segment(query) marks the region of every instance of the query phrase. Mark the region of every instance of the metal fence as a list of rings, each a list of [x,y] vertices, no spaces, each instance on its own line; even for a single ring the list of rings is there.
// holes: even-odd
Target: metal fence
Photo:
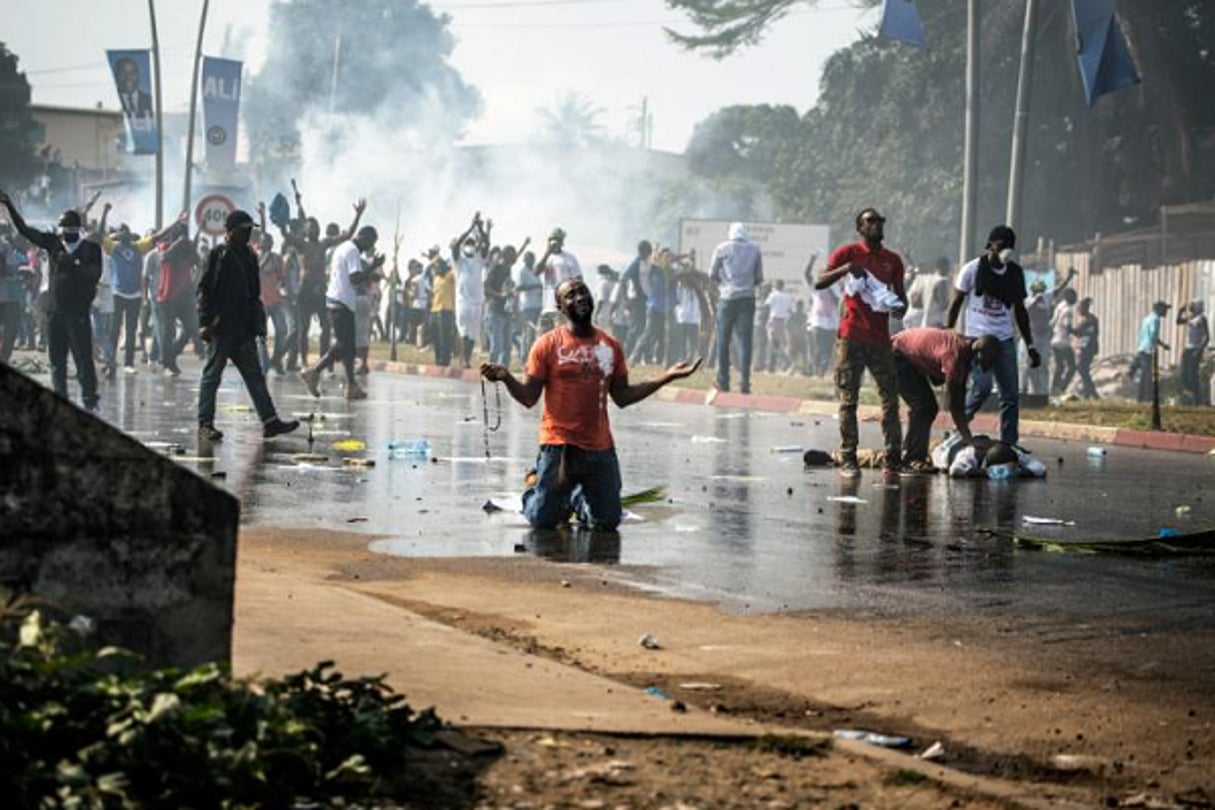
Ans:
[[[1060,252],[1055,254],[1055,273],[1066,274],[1068,267],[1075,267],[1079,274],[1072,284],[1079,296],[1092,298],[1092,310],[1100,322],[1101,356],[1130,353],[1136,350],[1141,323],[1155,301],[1162,300],[1172,305],[1160,338],[1171,346],[1171,350],[1160,355],[1162,366],[1179,364],[1184,341],[1184,327],[1175,324],[1179,306],[1200,298],[1209,314],[1215,301],[1215,259],[1194,260],[1151,267],[1133,264],[1095,269],[1089,252],[1077,253]]]

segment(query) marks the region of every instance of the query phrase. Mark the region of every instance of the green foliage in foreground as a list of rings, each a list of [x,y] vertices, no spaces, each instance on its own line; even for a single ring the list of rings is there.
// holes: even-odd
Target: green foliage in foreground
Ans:
[[[70,628],[48,622],[38,610],[22,610],[11,601],[4,611],[0,646],[0,793],[7,808],[191,808],[288,807],[302,801],[353,800],[402,795],[405,761],[440,728],[439,720],[428,710],[417,715],[381,678],[346,679],[327,662],[286,678],[256,684],[233,679],[224,667],[210,663],[191,670],[138,671],[131,654],[117,649],[83,650],[79,617]]]

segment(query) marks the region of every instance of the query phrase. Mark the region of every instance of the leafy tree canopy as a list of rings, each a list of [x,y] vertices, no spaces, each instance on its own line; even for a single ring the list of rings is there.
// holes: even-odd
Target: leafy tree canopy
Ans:
[[[827,222],[839,239],[851,236],[854,212],[873,204],[889,216],[888,239],[923,262],[939,255],[953,256],[960,222],[966,18],[953,0],[918,0],[931,48],[919,50],[866,37],[832,55],[823,70],[819,100],[787,134],[784,126],[765,129],[774,140],[740,160],[735,137],[708,137],[727,122],[754,137],[751,115],[765,121],[773,107],[725,108],[706,119],[688,144],[689,166],[702,178],[732,176],[766,183],[775,202],[775,215],[783,220]],[[1158,207],[1215,197],[1215,106],[1204,102],[1215,79],[1215,6],[1194,0],[1169,4],[1119,3],[1120,19],[1145,83],[1100,99],[1092,108],[1086,107],[1075,61],[1075,37],[1068,3],[1042,3],[1037,29],[1020,243],[1028,252],[1039,234],[1064,244],[1156,222]],[[987,0],[982,4],[978,236],[1004,218],[1024,0]],[[691,4],[750,15],[790,8],[783,0],[667,0],[675,8]],[[742,33],[722,40],[733,48],[749,43]]]
[[[18,70],[19,58],[0,41],[0,184],[19,186],[31,180],[38,169],[35,153],[39,128],[30,111],[31,89],[25,75]]]
[[[292,151],[298,140],[297,122],[307,110],[329,110],[338,113],[370,113],[389,108],[400,121],[423,121],[432,129],[444,129],[456,136],[466,121],[480,109],[480,96],[448,62],[454,43],[447,15],[436,15],[429,7],[414,0],[347,0],[338,4],[321,0],[280,0],[272,6],[268,58],[261,72],[250,79],[247,95],[251,136],[257,150]],[[338,78],[334,86],[335,52]]]

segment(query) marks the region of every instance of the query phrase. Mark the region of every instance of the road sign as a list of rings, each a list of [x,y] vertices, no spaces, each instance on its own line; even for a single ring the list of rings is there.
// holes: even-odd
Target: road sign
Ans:
[[[816,269],[821,269],[829,251],[829,229],[828,225],[745,222],[749,240],[758,245],[762,253],[763,273],[766,280],[783,279],[789,291],[796,291],[804,287],[803,272],[811,254],[817,252],[819,257]],[[692,249],[696,249],[698,269],[707,272],[716,246],[726,240],[730,221],[686,219],[680,221],[680,253],[686,253]]]
[[[201,199],[196,206],[194,214],[195,220],[199,228],[203,233],[213,236],[219,236],[225,234],[225,221],[228,215],[237,209],[232,200],[221,194],[209,194]]]

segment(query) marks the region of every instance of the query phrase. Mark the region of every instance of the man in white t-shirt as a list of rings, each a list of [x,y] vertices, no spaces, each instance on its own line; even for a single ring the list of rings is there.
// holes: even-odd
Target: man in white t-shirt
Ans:
[[[541,331],[547,331],[555,326],[560,320],[558,311],[556,291],[560,284],[569,279],[583,276],[578,261],[574,255],[564,250],[565,231],[558,227],[551,232],[545,253],[536,266],[544,287],[542,304]]]
[[[345,396],[347,400],[363,400],[368,396],[355,379],[356,332],[355,325],[356,295],[355,284],[360,283],[383,265],[384,255],[378,253],[366,268],[360,254],[372,252],[378,239],[376,228],[364,225],[352,239],[338,244],[330,257],[328,282],[325,297],[327,313],[330,321],[333,340],[326,351],[314,366],[301,372],[301,376],[309,392],[319,398],[321,373],[332,369],[337,361],[342,363],[346,377]]]
[[[810,356],[808,365],[812,375],[822,377],[831,372],[834,366],[834,354],[835,342],[840,322],[840,305],[841,301],[840,284],[836,284],[822,289],[816,289],[816,277],[813,269],[819,254],[813,252],[803,273],[810,291],[810,309],[807,325],[808,336],[810,340]]]
[[[768,318],[766,326],[768,334],[768,371],[773,372],[777,365],[777,356],[780,356],[782,365],[787,366],[789,360],[787,350],[788,340],[787,325],[793,304],[793,297],[784,290],[783,280],[778,279],[773,282],[773,287],[766,298],[764,304],[768,309]]]
[[[1035,347],[1025,304],[1026,292],[1024,270],[1012,259],[1016,236],[1010,227],[999,225],[989,235],[984,253],[964,266],[957,277],[954,296],[947,315],[946,328],[954,328],[963,307],[966,311],[963,335],[972,338],[992,335],[1000,341],[1000,353],[990,369],[982,369],[976,364],[972,371],[971,387],[966,400],[965,415],[968,423],[991,392],[993,380],[999,392],[1000,404],[1000,442],[1013,446],[1019,441],[1019,414],[1016,330],[1024,339],[1032,368],[1037,368],[1042,361]]]
[[[472,352],[480,337],[485,296],[484,287],[492,221],[483,222],[478,211],[466,231],[451,241],[450,245],[453,269],[455,274],[455,311],[456,327],[461,339],[461,355],[464,368],[470,368]]]

